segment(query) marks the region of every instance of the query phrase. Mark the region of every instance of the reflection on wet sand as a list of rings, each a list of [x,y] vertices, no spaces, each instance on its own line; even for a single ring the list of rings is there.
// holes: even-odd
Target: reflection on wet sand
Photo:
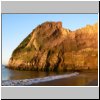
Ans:
[[[55,80],[48,82],[33,84],[31,85],[36,86],[98,86],[98,76],[97,71],[93,71],[95,72],[88,72],[90,73],[84,72],[83,72],[76,76],[68,78],[66,78]]]
[[[34,84],[31,85],[40,86],[82,86],[86,85],[90,86],[89,85],[91,86],[93,83],[96,87],[98,84],[97,85],[98,81],[98,74],[97,70],[94,70],[92,71],[89,70],[84,72],[79,72],[79,75],[68,78],[65,78],[54,80],[47,82],[42,82]],[[28,79],[41,78],[49,76],[61,75],[71,73],[73,72],[59,72],[61,73],[53,72],[46,72],[30,71],[23,71],[13,70],[3,67],[2,68],[2,80],[15,80]]]

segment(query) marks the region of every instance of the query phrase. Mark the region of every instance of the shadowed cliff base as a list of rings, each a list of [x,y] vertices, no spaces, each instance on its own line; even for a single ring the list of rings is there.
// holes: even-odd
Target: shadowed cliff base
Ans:
[[[7,67],[12,69],[23,70],[45,71],[76,71],[85,70],[98,69],[98,23],[97,23],[93,25],[87,25],[86,27],[79,29],[75,30],[77,31],[72,31],[68,29],[63,28],[62,26],[62,22],[46,22],[36,27],[19,45],[13,52],[8,64]]]

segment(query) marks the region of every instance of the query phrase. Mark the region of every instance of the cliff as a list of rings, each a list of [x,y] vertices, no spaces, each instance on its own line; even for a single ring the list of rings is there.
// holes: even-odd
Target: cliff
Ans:
[[[97,69],[98,63],[98,23],[97,23],[93,25],[87,25],[86,27],[79,29],[75,31],[72,31],[68,29],[63,28],[62,26],[62,22],[46,22],[36,27],[20,44],[17,48],[13,51],[12,56],[10,59],[7,67],[9,68],[23,70],[29,70],[48,71],[65,71],[74,70],[93,69]]]

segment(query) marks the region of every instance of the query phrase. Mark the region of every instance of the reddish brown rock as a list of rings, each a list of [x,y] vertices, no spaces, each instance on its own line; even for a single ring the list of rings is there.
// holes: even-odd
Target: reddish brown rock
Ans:
[[[13,69],[26,70],[31,70],[50,71],[63,71],[74,70],[93,69],[97,69],[98,63],[98,25],[97,23],[93,25],[87,25],[86,27],[79,29],[75,31],[71,31],[62,27],[62,22],[46,22],[36,27],[22,42],[14,51],[10,60],[9,61],[8,67]]]

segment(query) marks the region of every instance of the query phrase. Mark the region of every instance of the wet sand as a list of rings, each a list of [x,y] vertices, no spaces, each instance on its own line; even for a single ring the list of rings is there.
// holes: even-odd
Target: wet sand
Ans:
[[[78,76],[74,76],[69,78],[65,78],[54,80],[48,82],[44,82],[32,84],[32,86],[98,86],[98,74],[96,73],[91,73],[93,72],[87,73],[88,72],[84,73],[80,73]]]
[[[98,80],[93,80],[94,81],[88,82],[88,84],[80,82],[80,83],[77,83],[76,81],[74,81],[75,80],[75,78],[71,78],[66,80],[66,79],[58,79],[58,80],[49,81],[49,82],[42,82],[42,83],[32,84],[32,86],[98,86]],[[74,82],[73,81],[74,81]]]
[[[29,86],[34,83],[36,84],[37,83],[46,82],[59,79],[72,77],[75,76],[79,75],[79,73],[77,72],[73,72],[75,73],[66,74],[62,75],[50,76],[45,77],[41,78],[25,79],[21,80],[3,80],[2,82],[2,86]]]
[[[2,80],[2,86],[98,86],[98,71],[96,70],[91,70],[93,71],[87,70],[89,71],[75,72],[70,72],[68,76],[68,72],[64,74],[56,74],[56,77],[53,72],[53,75],[52,73],[47,76],[47,73],[46,75],[43,73],[31,72],[31,78],[29,72],[25,74],[25,72],[19,73],[19,70],[16,74],[14,73],[13,72],[8,80]],[[37,77],[38,76],[39,75],[44,77]],[[32,76],[37,76],[35,77]]]
[[[93,81],[87,84],[87,86],[98,86],[98,80],[93,80]]]

